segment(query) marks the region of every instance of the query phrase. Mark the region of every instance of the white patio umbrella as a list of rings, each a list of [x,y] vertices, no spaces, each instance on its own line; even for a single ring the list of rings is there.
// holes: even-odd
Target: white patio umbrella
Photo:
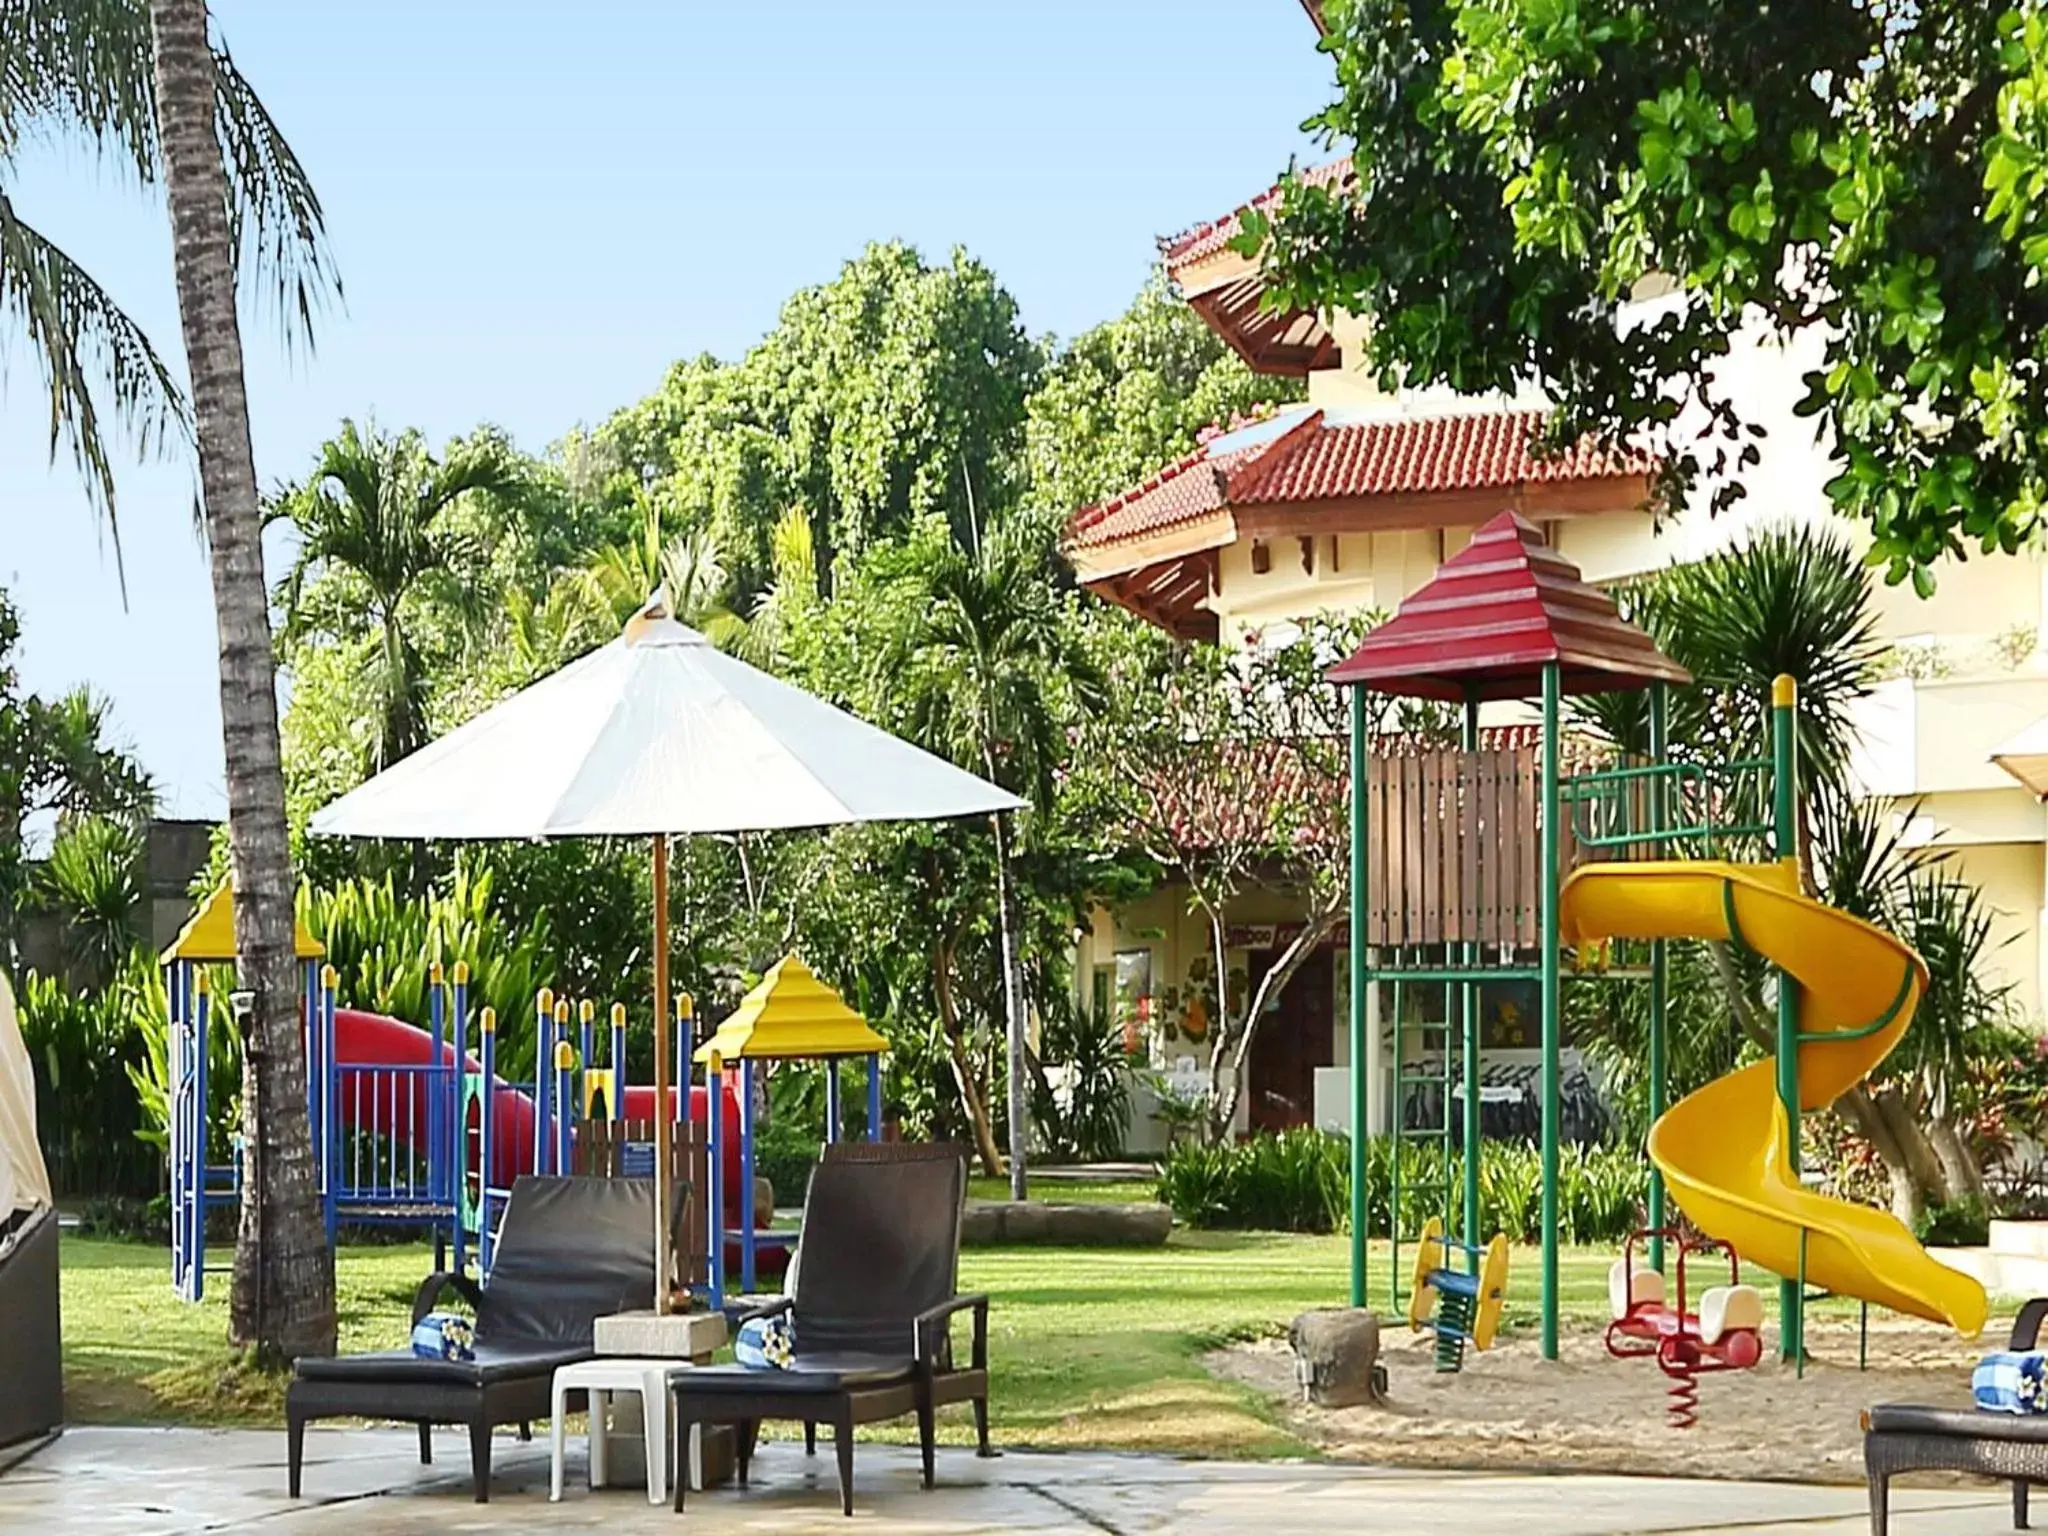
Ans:
[[[721,651],[673,617],[659,592],[627,624],[620,637],[550,675],[389,768],[315,814],[308,827],[315,835],[464,840],[610,835],[652,838],[656,1105],[668,1103],[667,838],[676,835],[808,828],[858,822],[943,819],[1006,812],[1027,802]],[[657,1113],[657,1211],[667,1210],[668,1116]],[[668,1224],[657,1222],[658,1274],[668,1275]],[[667,1310],[667,1288],[660,1285],[655,1306]]]

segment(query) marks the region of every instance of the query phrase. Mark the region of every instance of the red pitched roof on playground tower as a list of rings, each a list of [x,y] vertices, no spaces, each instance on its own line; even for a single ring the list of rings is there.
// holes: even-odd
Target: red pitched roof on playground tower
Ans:
[[[1465,549],[1442,564],[1434,578],[1401,603],[1394,617],[1374,630],[1351,656],[1328,673],[1330,682],[1372,686],[1376,691],[1450,701],[1520,699],[1539,693],[1543,667],[1560,662],[1566,694],[1643,688],[1653,681],[1690,682],[1690,673],[1662,654],[1648,635],[1619,616],[1612,598],[1583,580],[1577,568],[1543,543],[1540,531],[1512,511],[1503,511],[1479,529]]]

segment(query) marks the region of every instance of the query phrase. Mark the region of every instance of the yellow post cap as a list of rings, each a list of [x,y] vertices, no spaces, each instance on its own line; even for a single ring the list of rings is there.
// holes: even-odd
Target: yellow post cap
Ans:
[[[470,969],[466,961],[459,960],[454,964],[452,973],[454,983],[459,986],[467,984],[470,974]]]
[[[570,1042],[565,1039],[557,1042],[555,1053],[555,1064],[558,1070],[572,1070],[575,1064],[575,1051]]]
[[[194,978],[196,992],[204,994],[211,991],[211,984],[207,972],[199,969]]]
[[[1797,701],[1797,682],[1790,674],[1779,674],[1774,678],[1772,686],[1772,700],[1774,707],[1794,707]]]
[[[688,1021],[694,1017],[694,998],[689,992],[680,992],[675,999],[675,1006],[676,1016],[679,1021]]]
[[[495,1033],[497,1026],[497,1019],[495,1008],[486,1004],[481,1011],[479,1025],[481,1031],[487,1033]]]
[[[339,978],[338,968],[331,964],[326,964],[322,970],[322,980],[324,985],[331,990],[338,986]]]
[[[611,1005],[610,1014],[611,1022],[616,1026],[623,1027],[627,1019],[627,1010],[623,1002],[615,1002]]]
[[[430,983],[437,986],[443,984],[445,977],[443,964],[437,960],[430,965]]]
[[[554,1005],[553,1016],[556,1023],[564,1025],[568,1022],[570,1011],[568,998],[557,999]]]
[[[554,994],[551,988],[542,987],[537,995],[536,1004],[537,1008],[542,1015],[552,1014],[554,1006]]]
[[[583,999],[578,1006],[579,1022],[588,1023],[595,1017],[595,1003],[589,999]]]

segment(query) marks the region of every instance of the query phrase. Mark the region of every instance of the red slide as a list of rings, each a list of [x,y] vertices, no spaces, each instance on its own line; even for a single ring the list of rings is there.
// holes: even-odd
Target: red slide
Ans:
[[[335,1009],[335,1055],[340,1071],[334,1111],[341,1124],[408,1141],[423,1150],[430,1121],[425,1084],[416,1076],[376,1073],[377,1068],[430,1065],[436,1058],[430,1033],[396,1018],[352,1009]],[[492,1098],[493,1183],[502,1186],[533,1167],[535,1107],[530,1094],[500,1078]],[[723,1108],[723,1159],[727,1212],[737,1212],[740,1164],[739,1107],[735,1093],[727,1091]],[[656,1101],[652,1086],[626,1087],[625,1108],[627,1119],[651,1119]],[[706,1089],[692,1087],[689,1112],[694,1120],[704,1118]],[[444,1066],[454,1063],[453,1045],[443,1044],[439,1060]],[[472,1052],[468,1064],[471,1071],[481,1071],[479,1059]]]

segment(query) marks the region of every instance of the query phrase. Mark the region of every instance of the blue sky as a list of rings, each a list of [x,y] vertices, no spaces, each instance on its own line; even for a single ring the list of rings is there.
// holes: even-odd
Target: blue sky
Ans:
[[[247,331],[258,472],[265,485],[300,474],[345,414],[422,427],[437,441],[490,420],[532,450],[645,394],[678,356],[743,353],[796,288],[826,279],[870,239],[907,238],[935,256],[959,243],[993,266],[1034,332],[1070,335],[1122,309],[1146,276],[1156,237],[1224,212],[1313,146],[1298,124],[1328,98],[1331,73],[1295,0],[1015,0],[1011,3],[620,3],[546,4],[436,0],[214,0],[219,29],[305,161],[325,202],[346,299],[323,320],[313,356],[287,357],[259,314]],[[119,510],[130,592],[124,612],[109,547],[67,458],[49,464],[39,378],[17,335],[0,330],[0,579],[23,612],[25,681],[40,691],[87,683],[113,700],[118,731],[160,781],[170,813],[217,816],[224,811],[210,588],[192,525],[189,463],[123,464]],[[30,156],[9,181],[17,211],[86,265],[173,354],[177,329],[163,210],[83,157],[53,148]]]

